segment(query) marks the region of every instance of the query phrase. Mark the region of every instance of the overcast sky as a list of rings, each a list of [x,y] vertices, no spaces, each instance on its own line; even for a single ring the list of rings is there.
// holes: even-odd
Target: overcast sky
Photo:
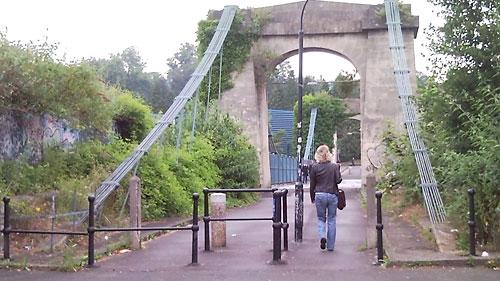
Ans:
[[[7,31],[7,39],[25,41],[42,39],[48,36],[49,42],[59,42],[61,51],[69,59],[87,57],[107,58],[112,53],[118,53],[130,46],[135,47],[147,64],[147,71],[167,72],[166,59],[172,56],[184,42],[195,43],[197,22],[205,18],[210,9],[220,10],[226,5],[237,5],[241,8],[266,6],[294,2],[289,0],[186,0],[180,1],[164,0],[9,0],[2,0],[0,11],[0,28]],[[349,70],[352,66],[339,58],[325,53],[305,53],[304,58],[304,75],[323,76],[332,81],[342,68]],[[416,63],[417,71],[425,71],[427,64],[421,53],[426,51],[422,44],[426,44],[423,31],[431,21],[435,22],[438,18],[434,15],[432,5],[425,0],[405,0],[402,2],[412,4],[412,14],[420,16],[420,28],[416,43]],[[384,0],[345,0],[340,2],[345,2],[369,4],[381,4]],[[338,65],[336,69],[320,67]],[[296,57],[291,59],[295,68]]]

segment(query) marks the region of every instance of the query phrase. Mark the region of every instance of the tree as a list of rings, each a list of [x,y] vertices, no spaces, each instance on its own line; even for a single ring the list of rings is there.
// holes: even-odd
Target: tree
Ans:
[[[341,162],[351,161],[353,159],[361,159],[361,150],[360,127],[360,121],[353,119],[345,119],[340,125],[337,131],[338,141],[338,146],[340,151],[339,156]]]
[[[464,112],[477,116],[483,110],[483,106],[492,106],[490,98],[494,98],[497,90],[500,86],[499,72],[500,66],[500,37],[499,2],[494,0],[482,1],[455,1],[433,0],[432,3],[444,7],[440,13],[445,18],[446,22],[443,27],[433,27],[431,35],[431,42],[430,47],[434,54],[432,58],[434,65],[439,66],[434,71],[434,75],[441,78],[446,78],[440,86],[442,92],[443,103],[453,103],[457,107],[444,106],[438,110],[444,110],[449,118],[441,124],[455,137],[451,139],[450,145],[462,153],[474,147],[472,135],[465,133],[471,131],[474,125]],[[491,94],[485,95],[484,89]]]
[[[153,71],[152,73],[148,73],[150,77],[150,81],[152,81],[151,91],[149,96],[147,100],[145,100],[152,108],[154,112],[165,112],[173,102],[175,95],[169,89],[169,85],[167,79],[162,75]]]
[[[39,44],[25,44],[9,42],[4,35],[0,33],[0,67],[2,71],[0,75],[0,119],[2,123],[0,130],[0,136],[10,136],[0,140],[1,158],[16,158],[25,153],[31,163],[37,163],[41,160],[44,134],[43,129],[43,116],[48,115],[65,120],[75,129],[99,132],[107,132],[111,127],[111,116],[109,98],[106,94],[106,88],[99,80],[94,70],[84,64],[65,64],[55,58],[56,45],[51,45],[46,42]]]
[[[88,60],[88,63],[94,66],[102,76],[106,82],[134,92],[142,96],[149,91],[150,85],[146,75],[143,71],[146,64],[142,59],[137,51],[133,47],[129,47],[122,52],[123,53],[112,54],[109,59],[98,59],[92,58]]]
[[[358,73],[350,73],[342,71],[342,72],[338,74],[335,80],[335,84],[332,90],[334,96],[341,98],[359,98],[360,94],[360,87],[359,80],[355,79]]]
[[[188,43],[184,43],[176,53],[171,58],[167,59],[167,65],[169,69],[167,73],[167,80],[169,91],[173,97],[177,96],[181,91],[184,87],[194,71],[197,65],[197,61],[196,48],[194,45]]]
[[[119,53],[110,55],[109,59],[98,59],[92,58],[86,61],[95,68],[102,77],[108,84],[122,88],[131,91],[138,97],[142,98],[146,103],[150,105],[154,112],[165,111],[174,99],[168,92],[167,81],[162,75],[156,72],[143,72],[146,64],[142,59],[137,51],[132,46]]]
[[[434,4],[441,6],[440,15],[444,17],[446,23],[441,27],[433,27],[430,33],[431,41],[430,47],[433,52],[434,77],[429,78],[419,98],[420,109],[423,122],[422,128],[428,143],[436,173],[452,221],[458,221],[466,216],[466,190],[471,187],[475,187],[478,205],[477,214],[478,238],[482,243],[497,242],[497,248],[500,235],[498,216],[500,197],[498,186],[499,175],[498,166],[500,159],[499,143],[500,135],[499,127],[500,113],[499,99],[500,93],[500,26],[499,9],[500,3],[496,0],[430,0]]]
[[[333,97],[325,92],[321,92],[314,95],[307,95],[303,97],[303,145],[307,144],[307,133],[309,129],[311,108],[318,107],[318,111],[316,119],[314,135],[314,143],[318,145],[321,144],[325,144],[332,148],[333,144],[333,135],[338,126],[347,118],[346,109],[341,100]],[[297,132],[294,126],[294,147],[296,144]],[[294,107],[295,121],[297,118],[297,104]]]
[[[297,100],[297,81],[293,71],[289,62],[285,61],[277,66],[274,72],[270,76],[267,83],[268,103],[269,108],[277,109],[292,110],[294,105]]]

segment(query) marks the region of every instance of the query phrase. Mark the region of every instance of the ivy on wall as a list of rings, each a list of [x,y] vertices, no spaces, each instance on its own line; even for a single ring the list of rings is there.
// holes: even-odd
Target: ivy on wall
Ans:
[[[217,99],[219,91],[219,83],[220,61],[222,56],[222,69],[220,83],[221,92],[229,89],[234,86],[231,74],[241,71],[250,57],[250,53],[253,43],[259,38],[262,28],[266,21],[264,16],[251,10],[237,10],[236,14],[221,51],[223,55],[217,57],[212,66],[211,71],[211,77],[210,100]],[[198,46],[197,51],[200,58],[203,56],[216,30],[219,20],[214,18],[215,12],[211,12],[206,20],[203,20],[198,23],[197,38]],[[208,90],[209,81],[208,74],[200,88],[200,99],[206,103]]]

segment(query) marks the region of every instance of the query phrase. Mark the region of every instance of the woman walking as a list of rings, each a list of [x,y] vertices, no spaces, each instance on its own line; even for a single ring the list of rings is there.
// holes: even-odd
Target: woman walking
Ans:
[[[340,165],[333,163],[331,154],[327,145],[320,145],[317,149],[315,156],[316,163],[312,167],[310,173],[310,192],[311,202],[315,204],[317,212],[318,222],[318,231],[320,239],[320,248],[323,249],[327,248],[329,251],[333,251],[335,246],[336,232],[336,214],[338,199],[338,185],[342,180],[340,172]]]

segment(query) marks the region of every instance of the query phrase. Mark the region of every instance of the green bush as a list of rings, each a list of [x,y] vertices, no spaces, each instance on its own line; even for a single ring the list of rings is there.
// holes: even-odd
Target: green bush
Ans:
[[[259,164],[257,154],[255,148],[249,144],[248,140],[243,134],[241,129],[237,123],[226,114],[222,114],[216,111],[210,114],[208,119],[204,125],[202,133],[211,141],[215,149],[215,162],[221,172],[221,178],[220,187],[225,188],[250,188],[257,187],[259,182],[259,174],[258,170]]]
[[[183,188],[171,168],[162,150],[155,146],[141,161],[138,171],[138,175],[141,179],[141,187],[143,203],[142,202],[143,216],[147,219],[155,219],[164,217],[168,215],[179,214],[184,214],[188,213],[190,205],[190,198],[187,192]]]
[[[214,109],[209,115],[203,126],[202,134],[211,141],[215,149],[214,160],[220,172],[221,179],[219,183],[220,188],[238,189],[239,188],[253,188],[258,187],[259,181],[259,163],[257,154],[255,148],[249,144],[248,139],[244,136],[240,127],[229,115],[221,113]],[[256,198],[253,194],[245,193],[239,193],[237,194],[229,193],[228,197],[229,205],[240,205],[243,203],[253,202]]]
[[[476,192],[475,198],[476,206],[476,215],[478,239],[483,243],[495,243],[498,248],[500,234],[498,217],[500,213],[500,191],[498,188],[498,182],[499,178],[497,170],[500,162],[500,154],[497,149],[491,147],[490,150],[486,150],[464,154],[449,151],[437,157],[436,175],[440,180],[443,199],[447,208],[447,212],[450,219],[461,231],[459,232],[466,240],[468,211],[467,190],[473,187]]]
[[[389,192],[391,189],[402,188],[405,200],[406,203],[411,204],[420,203],[422,198],[420,186],[420,181],[418,171],[413,153],[407,136],[404,132],[400,133],[395,132],[394,127],[390,126],[384,131],[383,138],[383,142],[386,148],[385,155],[385,160],[386,164],[382,170],[382,175],[378,184],[378,188]]]
[[[108,144],[103,144],[97,141],[91,141],[83,143],[77,143],[73,148],[68,151],[55,147],[45,149],[43,158],[41,163],[33,165],[22,159],[0,161],[0,169],[1,173],[0,182],[3,182],[4,190],[0,190],[3,193],[16,195],[19,194],[33,194],[50,191],[57,191],[63,188],[59,183],[73,179],[77,181],[86,177],[94,173],[96,169],[101,169],[110,172],[112,168],[122,161],[132,149],[131,145],[124,142],[117,138]]]
[[[201,136],[198,136],[192,145],[191,151],[189,149],[190,143],[184,144],[179,151],[173,146],[155,147],[152,152],[147,155],[147,162],[142,162],[139,171],[141,177],[144,203],[143,202],[144,217],[148,219],[157,219],[168,215],[185,214],[191,212],[192,206],[192,194],[197,193],[201,195],[204,187],[216,187],[220,179],[219,170],[214,161],[215,157],[215,152],[209,141]]]
[[[215,151],[209,140],[204,138],[203,136],[197,136],[193,143],[185,143],[179,151],[175,151],[174,148],[166,149],[164,152],[168,158],[170,164],[178,180],[182,185],[187,193],[190,195],[195,192],[201,194],[204,187],[217,187],[220,180],[220,172],[219,168],[215,163]],[[188,146],[192,146],[191,150]]]
[[[113,102],[114,110],[113,119],[115,130],[121,138],[125,140],[138,142],[142,141],[152,127],[153,125],[152,111],[144,102],[144,101],[135,97],[128,91],[117,96]]]
[[[434,81],[430,80],[427,88],[422,90],[422,94],[419,99],[421,105],[423,124],[421,130],[429,148],[430,156],[444,205],[447,212],[447,216],[455,228],[459,229],[459,246],[465,247],[467,238],[467,219],[468,215],[467,190],[473,187],[476,191],[476,212],[478,240],[483,244],[493,244],[492,248],[498,248],[500,243],[500,224],[498,220],[500,213],[500,197],[498,165],[500,161],[500,147],[498,143],[498,126],[495,119],[498,114],[498,108],[494,102],[493,93],[488,91],[483,92],[484,100],[473,99],[469,94],[463,93],[462,98],[469,99],[471,110],[467,111],[437,85]],[[379,184],[380,188],[389,189],[399,186],[404,187],[406,203],[421,202],[421,193],[418,184],[419,177],[414,158],[406,135],[398,136],[390,130],[384,136],[384,143],[387,148],[386,153],[391,163],[384,168],[384,176]],[[463,120],[459,126],[455,118],[441,118],[442,114],[446,116],[455,114]]]

